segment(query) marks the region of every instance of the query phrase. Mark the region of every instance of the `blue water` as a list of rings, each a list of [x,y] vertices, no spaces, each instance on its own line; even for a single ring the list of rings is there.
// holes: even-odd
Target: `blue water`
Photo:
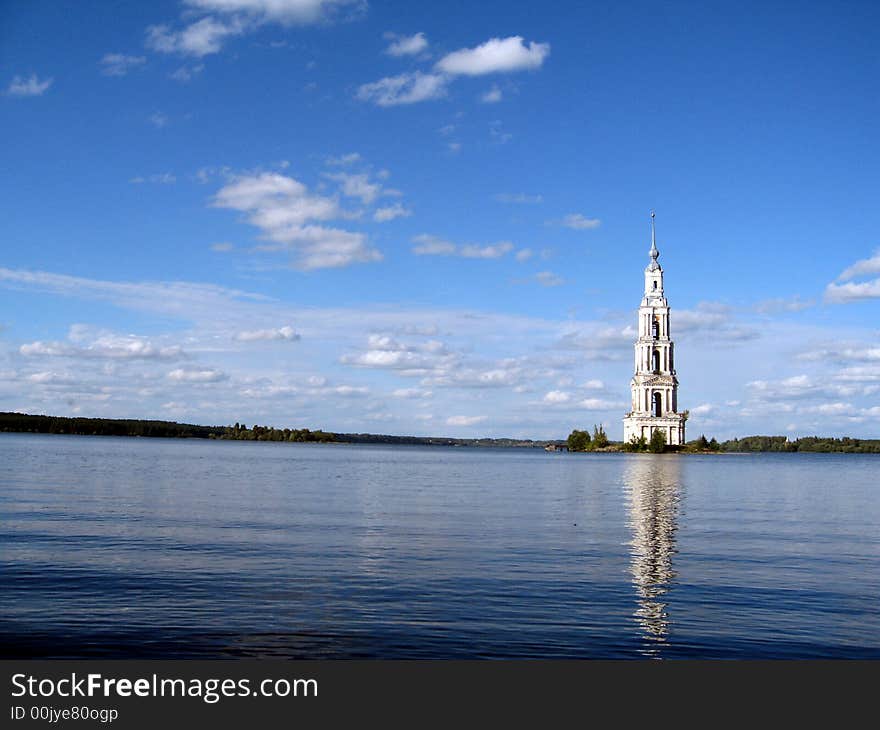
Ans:
[[[542,451],[224,442],[1,434],[0,439],[0,646],[5,657],[341,657],[753,658],[880,657],[880,456],[788,454],[689,456],[547,454]]]

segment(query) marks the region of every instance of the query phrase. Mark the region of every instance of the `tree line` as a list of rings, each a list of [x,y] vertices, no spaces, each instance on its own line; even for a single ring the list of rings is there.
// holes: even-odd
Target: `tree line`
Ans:
[[[333,442],[336,435],[321,430],[278,428],[255,425],[251,428],[239,423],[229,426],[206,426],[166,421],[151,420],[87,418],[34,415],[7,412],[0,414],[0,432],[16,432],[58,434],[120,436],[181,438],[199,438],[256,441],[321,442]]]
[[[609,442],[600,426],[594,426],[594,437],[590,436],[589,432],[573,429],[567,440],[569,451],[582,452],[600,449],[633,452],[661,453],[674,451],[687,453],[799,452],[828,453],[880,453],[880,439],[861,439],[849,437],[806,437],[790,440],[785,436],[751,436],[719,442],[715,437],[708,439],[703,435],[681,446],[667,445],[666,434],[661,430],[655,430],[650,439],[633,437],[629,442]],[[596,439],[596,433],[601,433],[601,442]]]
[[[721,450],[732,452],[812,452],[835,453],[880,453],[880,439],[863,439],[848,437],[835,438],[831,437],[806,437],[790,440],[784,436],[749,436],[726,441],[721,444]]]

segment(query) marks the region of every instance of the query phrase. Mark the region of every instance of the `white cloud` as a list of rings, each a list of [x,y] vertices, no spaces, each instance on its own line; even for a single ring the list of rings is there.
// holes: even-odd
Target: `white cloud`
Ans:
[[[150,115],[149,122],[158,129],[161,129],[167,126],[169,122],[169,119],[167,115],[159,111],[157,111]]]
[[[392,395],[397,398],[412,399],[419,399],[430,398],[432,395],[432,391],[418,388],[401,388],[393,391]]]
[[[373,219],[377,222],[387,222],[402,217],[408,217],[412,215],[412,211],[406,208],[401,203],[395,203],[393,205],[379,208],[374,212]]]
[[[482,246],[476,245],[462,245],[459,250],[459,255],[466,258],[491,259],[496,259],[502,257],[514,248],[513,244],[505,241],[494,244]]]
[[[218,53],[221,49],[224,41],[229,37],[242,34],[245,30],[245,25],[239,18],[233,18],[228,22],[208,16],[192,23],[181,30],[174,30],[165,24],[149,26],[146,32],[146,43],[149,48],[161,52],[200,57]]]
[[[499,72],[506,72],[540,68],[550,51],[550,44],[530,42],[526,47],[521,36],[514,36],[506,38],[493,38],[478,46],[459,50],[446,55],[435,65],[438,70],[451,75],[469,75],[473,76]]]
[[[621,359],[624,352],[630,352],[637,335],[635,328],[631,325],[616,327],[594,323],[582,325],[573,330],[563,333],[556,343],[557,348],[565,350],[575,350],[579,352],[580,356],[588,360],[608,361]]]
[[[483,103],[497,103],[503,100],[503,95],[501,89],[495,84],[491,89],[482,94],[480,98]]]
[[[563,278],[549,271],[543,271],[537,273],[534,278],[541,286],[548,287],[555,287],[563,285],[565,281]]]
[[[504,38],[493,38],[474,48],[461,49],[447,55],[435,64],[433,72],[428,73],[417,71],[384,78],[359,86],[356,98],[387,107],[437,99],[446,96],[448,83],[455,77],[464,75],[471,76],[539,68],[549,53],[549,44],[531,42],[527,47],[520,36]],[[483,101],[488,103],[500,101],[502,97],[501,90],[497,86],[483,95]],[[512,136],[493,128],[493,133],[503,144]],[[460,149],[460,143],[454,142],[449,144],[449,149],[455,153]]]
[[[880,249],[869,258],[857,261],[856,263],[846,269],[838,276],[837,281],[847,281],[854,278],[867,275],[880,274]]]
[[[357,98],[363,101],[369,101],[384,107],[410,104],[428,100],[439,99],[446,95],[447,78],[443,75],[417,72],[406,73],[391,77],[386,77],[374,82],[361,85],[357,92]]]
[[[530,249],[526,248],[518,251],[515,255],[515,259],[519,262],[524,262],[531,258],[535,253]]]
[[[845,303],[867,299],[873,299],[880,298],[880,278],[861,282],[850,281],[856,278],[880,273],[880,249],[869,258],[860,260],[846,269],[837,277],[836,281],[827,285],[824,296],[826,302],[833,303]]]
[[[209,369],[199,370],[178,368],[169,372],[167,376],[169,379],[177,382],[196,383],[216,383],[229,378],[225,373],[217,369]]]
[[[184,0],[189,5],[210,12],[234,14],[248,14],[260,20],[277,22],[285,25],[292,24],[304,25],[316,23],[333,18],[333,14],[347,8],[357,12],[363,10],[366,6],[365,0]]]
[[[198,14],[203,16],[179,29],[163,24],[149,26],[146,31],[146,46],[159,52],[193,56],[199,58],[220,52],[227,39],[255,31],[267,23],[278,23],[285,26],[312,24],[330,20],[342,10],[349,9],[356,13],[366,8],[366,0],[184,0],[193,9],[183,15],[189,20]],[[190,80],[185,77],[176,80]]]
[[[513,139],[513,134],[503,131],[503,125],[500,120],[496,120],[489,123],[489,130],[490,136],[497,144],[505,144]]]
[[[544,395],[543,400],[545,403],[553,405],[569,403],[572,399],[571,393],[565,391],[556,390],[550,391]]]
[[[873,299],[880,298],[880,278],[869,281],[859,283],[853,282],[849,282],[841,284],[833,283],[828,284],[825,291],[825,301],[832,303],[845,303],[867,299]]]
[[[323,389],[321,394],[331,393],[337,395],[345,397],[363,396],[369,394],[369,388],[361,386],[339,385],[341,386],[335,386],[328,389]]]
[[[562,226],[577,230],[597,229],[601,224],[600,218],[589,218],[579,213],[574,213],[565,216],[557,223]]]
[[[418,245],[413,247],[412,252],[417,255],[455,255],[458,250],[457,245],[453,243],[428,234],[419,234],[411,240]]]
[[[386,195],[395,193],[384,190],[381,184],[375,182],[371,182],[367,173],[350,173],[341,172],[337,173],[325,173],[325,177],[340,183],[342,194],[347,197],[359,198],[366,206],[372,203],[381,195]]]
[[[187,83],[202,73],[205,67],[203,63],[199,63],[197,64],[181,66],[171,73],[169,75],[170,78],[181,83]]]
[[[135,177],[129,180],[129,183],[136,184],[150,183],[167,185],[176,183],[176,177],[173,173],[167,173],[154,174],[146,177],[140,176]]]
[[[484,422],[489,418],[486,416],[469,416],[460,415],[448,417],[445,424],[452,426],[469,426]]]
[[[417,255],[430,255],[457,256],[465,258],[486,259],[496,259],[502,257],[514,249],[513,244],[505,241],[489,245],[480,245],[470,244],[458,245],[429,234],[420,234],[411,239],[416,245],[412,248],[412,252]]]
[[[146,62],[146,57],[142,56],[137,56],[115,53],[108,53],[103,56],[99,63],[102,66],[101,73],[108,76],[114,76],[119,77],[124,76],[133,69],[143,66]]]
[[[46,371],[33,373],[25,377],[31,383],[42,385],[63,385],[75,383],[75,378],[68,374]]]
[[[186,320],[201,319],[213,321],[220,312],[226,312],[226,317],[235,305],[239,307],[248,303],[270,301],[261,295],[216,285],[185,282],[117,282],[58,274],[50,272],[6,269],[0,266],[0,283],[10,288],[32,290],[63,296],[70,296],[108,302],[120,307],[137,311],[145,311]],[[244,319],[251,318],[249,313]]]
[[[822,404],[805,408],[804,412],[821,414],[822,415],[856,415],[856,410],[851,403],[839,402]]]
[[[714,406],[708,403],[704,403],[689,409],[689,413],[694,416],[701,416],[710,414],[716,410]]]
[[[579,402],[579,407],[588,410],[602,411],[613,410],[622,410],[629,405],[621,401],[615,401],[593,398],[588,398]]]
[[[694,310],[675,310],[672,316],[671,328],[674,337],[677,333],[683,333],[686,339],[692,337],[701,337],[712,341],[718,344],[730,344],[755,339],[760,336],[760,331],[753,326],[736,323],[733,311],[728,305],[716,302],[699,302]]]
[[[256,247],[262,251],[290,251],[295,255],[297,265],[304,270],[346,266],[351,264],[382,260],[378,251],[368,246],[365,234],[317,225],[312,222],[332,220],[344,216],[337,200],[309,192],[304,184],[292,178],[276,173],[261,173],[241,176],[219,190],[212,203],[217,207],[233,209],[247,213],[249,222],[263,231],[263,237],[272,242]]]
[[[548,271],[542,271],[524,278],[516,278],[512,280],[512,283],[520,285],[527,284],[531,284],[535,283],[541,286],[549,288],[561,286],[566,283],[565,279],[555,273]],[[532,254],[529,251],[529,256]],[[518,261],[519,259],[517,254]]]
[[[772,314],[784,312],[799,312],[811,307],[815,304],[815,300],[804,300],[798,295],[788,298],[778,298],[768,299],[760,302],[755,305],[755,311],[764,314]]]
[[[52,77],[41,79],[35,74],[31,74],[29,77],[15,76],[10,83],[7,89],[7,94],[13,96],[30,97],[43,95],[50,87],[54,80]]]
[[[592,397],[578,400],[570,391],[552,390],[545,394],[541,402],[544,406],[568,411],[573,410],[606,411],[623,410],[626,404],[621,401],[616,401]]]
[[[414,375],[422,375],[440,370],[445,371],[456,359],[455,355],[447,351],[443,343],[433,340],[415,344],[404,344],[387,335],[374,334],[369,336],[366,349],[357,355],[346,355],[341,358],[341,362],[359,367],[385,369],[402,371]]]
[[[180,346],[161,346],[146,338],[134,335],[121,335],[105,332],[93,333],[86,328],[76,325],[71,328],[69,342],[47,341],[38,341],[21,345],[19,349],[20,354],[27,357],[49,357],[131,359],[147,360],[158,359],[176,359],[184,356]]]
[[[344,154],[337,157],[330,157],[326,160],[326,164],[336,166],[348,166],[359,162],[362,158],[360,154],[356,152],[352,153]]]
[[[494,195],[494,199],[498,202],[512,204],[539,204],[543,202],[543,197],[540,195],[532,195],[524,193],[518,193],[514,194],[506,193],[502,193]]]
[[[412,55],[416,55],[426,50],[429,44],[423,32],[418,32],[411,36],[400,36],[393,33],[386,33],[385,38],[392,41],[386,49],[385,53],[391,56],[398,57]]]
[[[300,335],[294,331],[291,326],[282,326],[281,328],[269,329],[247,330],[236,333],[234,339],[244,342],[263,341],[296,341],[300,339]]]
[[[857,379],[849,381],[846,370],[834,377],[818,379],[805,374],[796,375],[774,381],[756,380],[745,384],[752,398],[751,405],[770,404],[774,407],[785,406],[794,411],[794,404],[808,403],[813,404],[820,399],[835,399],[857,396],[865,397],[874,393],[878,390],[871,382]],[[803,412],[808,412],[806,406],[797,406]],[[867,382],[866,386],[859,383],[862,382]]]
[[[514,389],[523,382],[533,380],[548,373],[539,369],[527,367],[521,359],[509,358],[489,363],[477,362],[471,365],[462,364],[460,356],[453,356],[421,381],[423,385],[449,388],[488,389]]]
[[[880,347],[855,345],[856,346],[811,347],[796,356],[798,360],[817,362],[827,361],[844,362],[869,362],[880,361]]]

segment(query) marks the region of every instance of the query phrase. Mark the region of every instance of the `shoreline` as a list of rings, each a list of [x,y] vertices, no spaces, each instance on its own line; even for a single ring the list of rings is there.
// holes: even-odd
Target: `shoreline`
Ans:
[[[607,446],[587,451],[569,451],[567,439],[461,438],[434,436],[404,436],[362,433],[337,433],[306,429],[277,429],[273,427],[254,425],[250,428],[238,423],[228,426],[209,426],[157,420],[80,418],[0,412],[0,433],[16,433],[88,436],[114,436],[130,438],[160,438],[229,441],[260,441],[286,443],[311,443],[416,446],[441,446],[467,448],[509,448],[541,450],[551,453],[645,453],[626,449],[621,442],[612,442]],[[880,439],[864,439],[848,437],[803,437],[790,442],[786,436],[748,436],[719,443],[717,449],[671,448],[662,453],[701,455],[764,453],[880,453]]]
[[[850,452],[838,450],[795,450],[785,451],[763,450],[732,450],[706,451],[672,450],[661,453],[653,453],[646,451],[627,451],[621,448],[610,448],[579,452],[564,451],[548,452],[542,447],[546,442],[534,442],[534,445],[503,445],[486,443],[487,439],[482,439],[480,443],[438,443],[447,440],[440,438],[424,443],[407,440],[399,442],[375,440],[365,441],[343,440],[330,441],[292,442],[212,438],[193,436],[144,436],[136,434],[61,433],[0,429],[0,438],[4,435],[58,436],[92,438],[110,438],[209,442],[280,443],[332,447],[359,446],[378,446],[433,448],[494,449],[536,451],[555,455],[566,454],[581,456],[606,454],[634,456],[743,456],[765,454],[831,454],[857,456],[877,456],[880,452],[865,451],[861,452]],[[419,437],[394,437],[404,439]]]

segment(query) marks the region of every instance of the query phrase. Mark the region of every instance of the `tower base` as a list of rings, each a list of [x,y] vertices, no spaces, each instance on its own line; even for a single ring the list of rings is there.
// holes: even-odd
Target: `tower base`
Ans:
[[[679,446],[685,444],[685,423],[688,417],[684,414],[672,413],[662,416],[643,415],[631,413],[623,419],[624,429],[624,443],[629,443],[633,438],[638,439],[643,437],[648,441],[656,430],[663,431],[668,445]]]

